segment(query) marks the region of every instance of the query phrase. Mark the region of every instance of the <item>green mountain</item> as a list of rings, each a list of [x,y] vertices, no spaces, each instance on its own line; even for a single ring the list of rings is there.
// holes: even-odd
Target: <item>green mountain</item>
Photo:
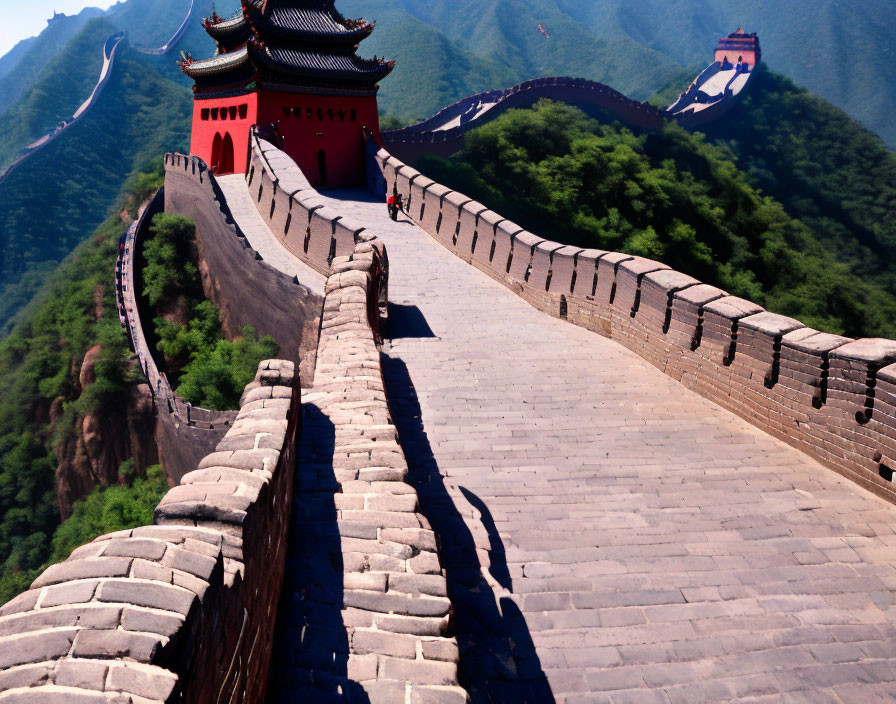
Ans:
[[[95,108],[80,121],[47,146],[33,154],[0,185],[0,324],[5,324],[32,295],[44,274],[76,247],[105,218],[129,174],[168,149],[187,149],[191,106],[189,93],[181,86],[161,76],[134,49],[122,47],[110,81]],[[65,50],[73,66],[84,65],[99,53],[98,48],[114,29],[104,20],[93,20]],[[58,79],[49,72],[28,96],[47,87],[47,99],[22,103],[42,110],[41,115],[63,112],[72,98],[66,90],[53,95],[51,88]],[[59,97],[58,108],[47,108],[47,104]],[[95,77],[97,71],[86,71]]]
[[[468,135],[465,150],[448,160],[425,157],[417,166],[429,176],[471,196],[540,235],[569,244],[620,251],[656,259],[700,279],[825,331],[858,336],[896,338],[896,156],[874,135],[838,109],[764,68],[758,70],[750,96],[704,134],[687,132],[677,126],[639,136],[598,111],[593,121],[576,109],[547,102],[530,111],[512,111]]]
[[[44,67],[59,54],[70,40],[76,36],[90,19],[102,16],[102,11],[95,8],[87,8],[75,16],[57,16],[39,36],[30,38],[18,43],[14,48],[0,59],[0,113],[4,112],[21,97],[43,72]]]
[[[885,0],[867,0],[858,5],[837,0],[741,0],[736,3],[719,0],[557,0],[564,11],[602,36],[625,36],[683,65],[705,61],[718,38],[740,26],[759,34],[765,61],[770,68],[825,98],[881,135],[891,148],[896,148],[896,122],[892,117],[896,108],[896,85],[885,77],[896,59],[896,44],[891,35],[896,19],[896,4]]]

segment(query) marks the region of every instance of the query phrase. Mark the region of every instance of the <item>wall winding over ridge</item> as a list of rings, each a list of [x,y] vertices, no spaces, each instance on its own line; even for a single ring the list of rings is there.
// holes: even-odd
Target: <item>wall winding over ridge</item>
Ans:
[[[381,149],[374,158],[390,193],[394,186],[404,196],[410,216],[446,248],[519,294],[537,308],[618,341],[682,383],[886,499],[896,501],[893,473],[896,468],[896,341],[880,339],[853,340],[816,331],[795,320],[764,311],[760,306],[695,280],[660,263],[623,254],[567,246],[538,237],[460,193],[437,184]],[[369,180],[383,184],[377,173]]]
[[[206,296],[220,309],[225,334],[231,337],[238,336],[244,325],[252,325],[260,335],[271,335],[280,346],[280,355],[299,364],[303,379],[312,380],[322,298],[301,284],[268,264],[252,248],[234,220],[214,176],[199,158],[168,153],[165,160],[166,176],[165,210],[191,218],[196,224],[201,273]]]
[[[156,411],[156,441],[160,460],[172,482],[178,483],[183,475],[198,463],[220,440],[237,415],[236,411],[218,411],[192,406],[176,394],[164,373],[159,370],[152,350],[145,336],[140,312],[139,289],[139,272],[136,265],[142,242],[147,235],[153,217],[164,209],[164,188],[159,190],[141,215],[129,228],[120,247],[116,270],[116,294],[122,326],[126,329],[133,350],[146,377]]]
[[[413,162],[424,153],[446,157],[463,148],[465,133],[496,118],[509,109],[530,107],[543,98],[577,104],[592,105],[608,111],[625,123],[644,129],[660,129],[669,118],[665,111],[647,103],[638,102],[603,84],[585,79],[565,77],[550,77],[530,80],[504,91],[482,93],[465,98],[446,108],[424,122],[401,129],[382,133],[383,143],[394,155],[408,162]],[[448,129],[437,129],[468,111],[481,101],[497,103],[480,117]]]
[[[261,703],[264,699],[274,622],[284,566],[287,518],[290,512],[300,398],[293,362],[273,360],[261,363],[254,381],[245,389],[238,418],[214,452],[165,496],[156,510],[154,525],[107,535],[75,550],[67,561],[50,567],[32,583],[32,588],[0,608],[0,702],[148,704],[152,702]]]
[[[26,159],[39,150],[46,146],[66,130],[85,117],[92,108],[96,105],[103,90],[111,77],[117,52],[121,44],[126,38],[126,34],[122,31],[109,36],[103,46],[103,65],[97,82],[91,94],[77,109],[72,116],[63,120],[49,132],[20,151],[15,159],[0,176],[0,184]]]

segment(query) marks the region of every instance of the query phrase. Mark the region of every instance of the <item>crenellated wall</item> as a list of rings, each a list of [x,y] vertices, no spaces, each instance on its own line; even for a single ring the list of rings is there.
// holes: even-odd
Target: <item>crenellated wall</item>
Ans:
[[[219,442],[236,416],[236,411],[218,411],[191,406],[172,389],[166,375],[159,370],[154,353],[144,333],[139,292],[141,287],[139,268],[136,264],[144,240],[148,233],[154,216],[164,209],[164,189],[160,189],[138,218],[127,231],[121,244],[116,269],[116,294],[121,322],[128,334],[131,346],[147,381],[156,411],[156,424],[155,437],[159,458],[170,480],[174,484]]]
[[[48,567],[26,592],[0,608],[0,700],[12,702],[132,702],[263,703],[276,613],[283,575],[287,526],[291,503],[300,402],[299,382],[292,361],[262,361],[254,382],[246,387],[237,419],[217,447],[164,498],[155,511],[155,524],[104,536],[75,550],[67,561]]]
[[[464,136],[468,131],[494,119],[509,109],[530,107],[543,98],[580,105],[592,105],[608,111],[629,125],[650,130],[661,128],[670,119],[665,111],[652,105],[633,100],[606,85],[585,79],[565,77],[549,77],[530,80],[503,91],[482,93],[464,98],[421,123],[397,130],[382,132],[382,143],[396,156],[411,163],[424,153],[447,157],[463,148]],[[494,106],[480,116],[447,129],[442,128],[481,102],[495,102]]]
[[[540,238],[460,193],[437,184],[381,149],[375,157],[389,193],[395,186],[404,197],[409,215],[446,248],[514,291],[537,308],[618,341],[688,387],[810,455],[879,496],[896,501],[892,479],[896,464],[896,341],[877,339],[855,340],[823,333],[670,269],[662,263],[618,253],[566,246]]]
[[[250,138],[250,164],[247,176],[249,190],[259,212],[274,234],[290,253],[324,276],[329,276],[334,258],[351,255],[364,227],[362,223],[341,215],[323,201],[296,163],[285,153],[269,142],[260,138],[254,132]]]
[[[254,251],[236,224],[214,176],[200,159],[169,153],[165,158],[166,178],[165,210],[191,218],[195,223],[203,286],[206,296],[219,308],[225,333],[231,337],[237,336],[244,325],[252,325],[260,335],[271,335],[280,347],[280,355],[299,364],[303,379],[312,380],[322,298],[298,281],[277,270],[262,259],[260,254]]]

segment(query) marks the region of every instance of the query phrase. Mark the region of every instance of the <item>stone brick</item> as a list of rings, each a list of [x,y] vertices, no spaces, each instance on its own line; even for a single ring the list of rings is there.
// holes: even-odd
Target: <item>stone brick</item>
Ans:
[[[149,699],[161,701],[167,701],[179,681],[175,675],[161,668],[127,663],[129,664],[115,664],[109,668],[108,689],[125,692]]]
[[[415,686],[411,688],[410,704],[465,704],[468,700],[466,691],[459,687],[435,687]]]
[[[380,676],[388,679],[399,680],[417,684],[451,686],[457,683],[457,666],[451,663],[435,661],[417,661],[388,657],[381,657],[381,665]]]
[[[458,647],[454,640],[441,638],[437,640],[424,640],[422,647],[424,658],[428,660],[436,660],[457,663],[459,658]]]
[[[143,662],[151,662],[164,644],[158,636],[132,632],[120,631],[107,631],[81,630],[75,638],[72,653],[75,657],[82,658],[120,659],[127,658]]]
[[[134,608],[124,608],[121,615],[121,627],[128,631],[137,631],[157,634],[167,637],[173,637],[184,624],[184,618],[170,613],[161,613],[157,611]]]
[[[36,686],[47,683],[51,669],[51,664],[47,663],[36,664],[10,668],[0,671],[0,692],[12,689]]]
[[[132,560],[125,558],[113,557],[107,558],[101,557],[72,560],[52,565],[43,572],[32,584],[32,588],[37,588],[54,584],[82,579],[108,577],[122,577],[127,575]]]
[[[55,670],[55,684],[61,686],[100,691],[104,690],[105,679],[108,669],[108,663],[77,659],[60,661]]]
[[[33,633],[29,633],[5,638],[0,653],[0,670],[21,665],[57,659],[67,655],[78,631],[74,629],[59,629]]]
[[[351,644],[352,652],[362,654],[375,654],[414,659],[416,655],[417,638],[411,635],[361,629],[356,629],[351,638]]]
[[[185,615],[189,613],[196,599],[194,594],[184,589],[169,585],[154,583],[112,580],[103,583],[97,596],[100,601],[136,605],[170,611]]]

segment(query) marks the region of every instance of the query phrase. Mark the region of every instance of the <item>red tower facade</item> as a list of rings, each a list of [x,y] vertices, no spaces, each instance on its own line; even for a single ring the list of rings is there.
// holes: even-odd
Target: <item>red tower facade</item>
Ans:
[[[202,158],[216,174],[247,171],[249,134],[253,125],[276,124],[283,139],[283,149],[294,159],[315,187],[335,187],[362,182],[365,156],[363,128],[379,137],[377,100],[378,82],[390,73],[395,63],[376,58],[364,60],[355,54],[359,43],[373,32],[373,23],[345,19],[335,8],[332,0],[242,0],[241,9],[235,16],[224,20],[215,14],[203,20],[204,27],[217,44],[216,56],[204,61],[184,60],[181,69],[194,80],[194,104],[190,153]]]
[[[720,40],[715,55],[715,61],[723,64],[728,63],[734,65],[741,64],[753,69],[761,61],[761,51],[757,33],[747,33],[739,27],[735,32]]]

